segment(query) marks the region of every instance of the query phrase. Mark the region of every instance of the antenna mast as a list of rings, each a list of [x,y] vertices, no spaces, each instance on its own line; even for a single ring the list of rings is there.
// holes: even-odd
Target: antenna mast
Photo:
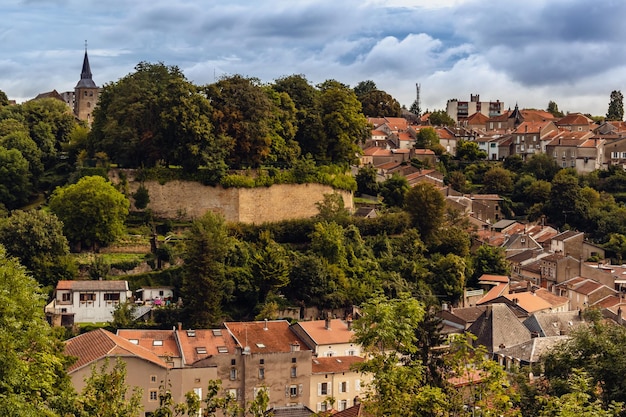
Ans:
[[[421,104],[420,95],[421,85],[420,83],[416,83],[416,102],[418,111],[421,113]]]

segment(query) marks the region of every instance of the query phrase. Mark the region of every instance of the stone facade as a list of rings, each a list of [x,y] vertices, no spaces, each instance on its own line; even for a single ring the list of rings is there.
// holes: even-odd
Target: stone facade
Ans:
[[[353,197],[351,192],[336,190],[329,186],[317,184],[282,184],[269,187],[245,188],[227,188],[207,186],[195,182],[173,181],[162,184],[156,181],[145,181],[144,185],[148,191],[150,200],[148,207],[157,217],[168,218],[192,219],[201,217],[209,210],[223,215],[226,221],[260,224],[266,222],[274,222],[288,219],[307,218],[317,215],[319,211],[316,204],[324,199],[324,194],[341,193],[345,206],[349,211],[353,212]],[[129,182],[130,193],[134,193],[139,186],[139,182]]]

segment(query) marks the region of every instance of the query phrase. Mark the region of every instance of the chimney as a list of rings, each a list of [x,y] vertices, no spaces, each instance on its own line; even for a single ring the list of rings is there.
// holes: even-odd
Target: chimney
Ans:
[[[294,342],[290,344],[290,351],[292,352],[296,352],[300,351],[300,343],[299,345],[298,341],[294,341]]]
[[[325,327],[327,330],[331,330],[331,322],[330,313],[328,313],[326,314],[325,323]]]
[[[348,330],[352,330],[352,323],[353,321],[351,316],[349,316],[346,321]]]
[[[182,322],[177,322],[177,329],[178,331],[182,331]]]
[[[264,330],[268,330],[268,319],[266,319],[268,318],[264,319]]]

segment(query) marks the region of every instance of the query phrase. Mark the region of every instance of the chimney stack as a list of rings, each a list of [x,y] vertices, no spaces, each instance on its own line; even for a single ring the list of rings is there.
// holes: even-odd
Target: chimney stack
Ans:
[[[325,320],[325,327],[327,330],[331,330],[331,322],[330,313],[327,313]]]
[[[268,330],[268,319],[266,319],[268,318],[264,319],[264,330]]]
[[[300,351],[300,343],[299,345],[298,341],[294,341],[294,342],[290,344],[290,351],[292,352],[296,352]]]

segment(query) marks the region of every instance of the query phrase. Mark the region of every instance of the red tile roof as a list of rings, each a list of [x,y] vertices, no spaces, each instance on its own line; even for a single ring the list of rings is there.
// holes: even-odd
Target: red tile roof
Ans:
[[[495,299],[503,295],[508,294],[509,288],[509,283],[501,283],[491,288],[476,304],[478,305],[486,303]]]
[[[351,330],[348,330],[347,324],[343,321],[339,319],[332,319],[330,322],[330,329],[326,328],[325,320],[303,321],[297,323],[313,340],[316,345],[321,345],[343,343],[349,343],[352,339],[355,333]]]
[[[238,322],[228,322],[224,324],[234,337],[237,344],[242,348],[250,347],[251,353],[271,353],[290,352],[294,343],[298,343],[301,350],[310,350],[304,342],[291,331],[289,322],[282,320],[276,320],[274,321]]]
[[[357,356],[334,356],[332,357],[317,357],[312,360],[312,373],[317,374],[346,372],[350,371],[353,364],[364,362],[364,358]]]
[[[152,352],[160,357],[164,357],[168,356],[175,357],[181,357],[181,353],[176,342],[174,330],[157,330],[135,329],[121,329],[117,331],[117,335],[127,340],[137,341],[137,345],[142,347]]]
[[[65,345],[65,354],[71,356],[78,357],[77,361],[67,369],[69,374],[88,365],[102,358],[119,356],[124,357],[137,357],[161,367],[168,368],[167,364],[155,354],[144,348],[136,345],[125,339],[103,329],[98,329],[80,335],[68,340]]]
[[[62,280],[58,281],[56,289],[58,290],[91,291],[128,291],[128,285],[127,281],[113,280]]]

